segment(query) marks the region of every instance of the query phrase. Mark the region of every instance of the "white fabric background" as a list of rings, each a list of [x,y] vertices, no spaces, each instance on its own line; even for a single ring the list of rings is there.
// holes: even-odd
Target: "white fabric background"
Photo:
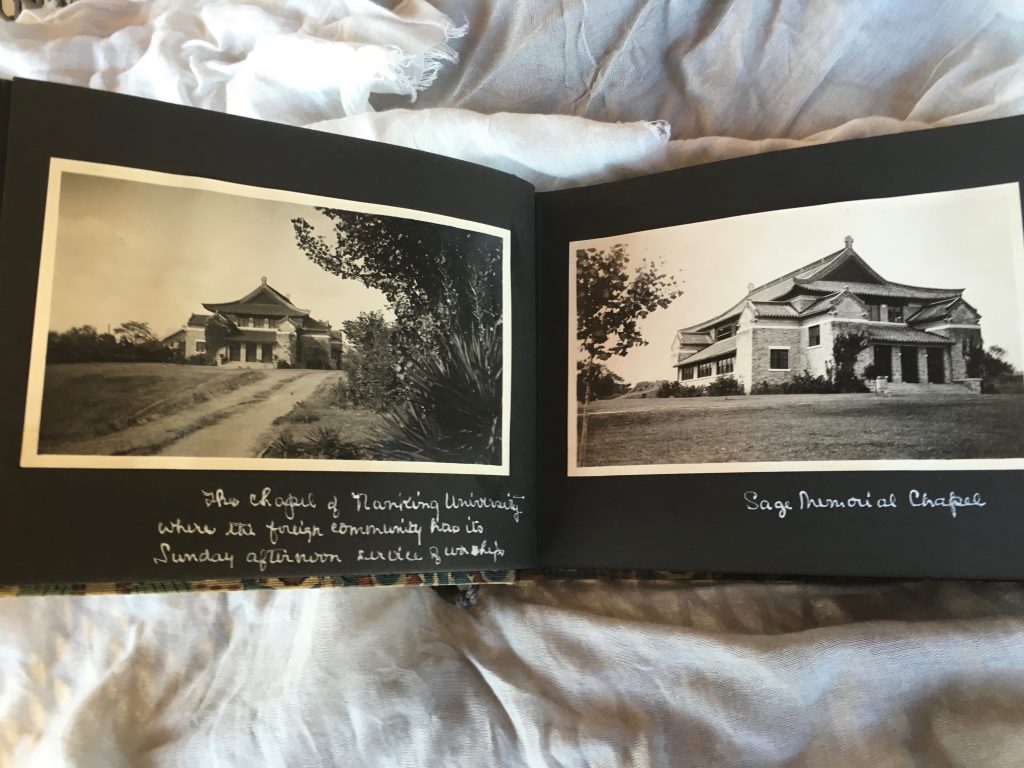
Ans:
[[[1020,765],[1024,754],[1024,590],[1019,584],[919,583],[845,585],[735,583],[714,585],[547,583],[488,588],[471,612],[453,608],[426,589],[0,599],[0,766],[651,765],[803,766]],[[392,9],[362,0],[176,4],[82,0],[60,13],[26,14],[18,24],[0,24],[0,73],[71,82],[424,148],[516,172],[546,190],[790,146],[1024,113],[1024,6],[1016,2],[651,2],[616,0],[510,3],[494,0],[405,2]]]

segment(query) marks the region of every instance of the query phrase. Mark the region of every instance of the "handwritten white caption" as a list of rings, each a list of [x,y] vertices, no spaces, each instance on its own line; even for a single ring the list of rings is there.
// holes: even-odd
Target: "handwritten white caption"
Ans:
[[[523,516],[524,496],[510,493],[500,497],[446,493],[437,497],[416,493],[385,498],[354,491],[344,504],[334,495],[321,504],[314,494],[276,494],[271,487],[263,487],[243,500],[219,489],[201,491],[204,510],[210,513],[255,510],[275,512],[281,516],[259,524],[246,520],[197,520],[178,518],[157,522],[157,532],[164,540],[160,541],[154,564],[168,566],[201,563],[219,564],[234,570],[236,556],[233,551],[213,546],[187,548],[175,546],[181,538],[207,540],[240,537],[251,540],[254,546],[243,553],[244,561],[264,573],[270,566],[340,564],[343,558],[329,546],[332,537],[389,537],[389,543],[382,548],[357,548],[355,562],[442,565],[454,558],[479,557],[500,564],[507,552],[498,539],[487,537],[487,524],[497,514],[509,515],[516,524]],[[374,513],[407,513],[396,521],[380,522],[372,520]],[[424,545],[425,532],[435,543],[440,536],[443,542]],[[354,513],[358,517],[349,519],[346,513]]]
[[[761,496],[757,491],[748,490],[742,495],[748,511],[774,512],[782,520],[793,510],[830,509],[899,509],[899,501],[895,492],[873,496],[870,490],[861,496],[857,495],[837,497],[815,496],[801,489],[795,499],[772,499]],[[906,493],[906,504],[912,508],[940,509],[946,511],[955,519],[960,509],[985,507],[987,503],[980,492],[969,492],[961,494],[951,491],[937,496],[914,488]]]

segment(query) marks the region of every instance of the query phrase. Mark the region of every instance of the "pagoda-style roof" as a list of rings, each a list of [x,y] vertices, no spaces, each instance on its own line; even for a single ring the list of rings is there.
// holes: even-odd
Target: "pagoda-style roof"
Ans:
[[[676,334],[676,340],[679,345],[693,346],[708,345],[713,343],[712,335],[709,332],[695,333],[681,331]]]
[[[677,363],[677,365],[689,365],[693,363],[711,360],[723,356],[735,353],[737,346],[737,338],[735,336],[719,341],[698,352],[691,356],[685,358]]]
[[[215,313],[239,316],[303,317],[309,316],[310,310],[300,308],[291,303],[287,296],[268,285],[265,276],[260,285],[248,294],[234,301],[215,303],[203,303],[204,308]]]
[[[709,330],[719,324],[737,318],[748,305],[753,306],[756,315],[766,317],[802,317],[822,311],[821,301],[806,305],[806,296],[822,294],[824,299],[831,299],[846,291],[856,295],[889,299],[917,300],[928,303],[960,297],[964,289],[944,289],[913,286],[887,281],[877,272],[852,248],[853,238],[848,236],[842,249],[787,273],[760,286],[751,286],[746,296],[724,312],[701,323],[680,329],[680,334],[696,333]],[[800,301],[794,304],[790,301],[799,297]]]
[[[830,280],[796,280],[793,291],[802,291],[814,293],[832,293],[848,288],[852,293],[865,296],[884,298],[915,299],[933,301],[937,299],[947,299],[959,297],[964,289],[940,289],[912,286],[888,282],[884,283],[873,283],[845,282]]]
[[[881,343],[904,344],[938,344],[949,345],[953,343],[952,339],[941,335],[913,328],[894,326],[865,326],[862,330],[871,341]]]

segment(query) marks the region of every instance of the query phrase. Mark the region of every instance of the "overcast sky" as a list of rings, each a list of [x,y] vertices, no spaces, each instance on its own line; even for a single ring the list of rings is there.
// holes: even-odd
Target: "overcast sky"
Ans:
[[[706,320],[724,311],[746,295],[748,283],[760,285],[842,248],[847,234],[854,238],[853,249],[887,280],[928,287],[966,289],[963,296],[982,314],[981,327],[986,346],[996,344],[1007,350],[1007,358],[1018,369],[1024,368],[1022,308],[1024,293],[1024,254],[1018,186],[1013,184],[887,199],[868,200],[768,212],[575,243],[571,244],[570,259],[579,247],[607,248],[616,243],[626,244],[634,264],[643,258],[663,262],[665,270],[677,276],[685,293],[666,309],[657,311],[639,325],[648,346],[633,349],[626,358],[614,358],[606,364],[628,382],[674,378],[670,348],[676,330]]]
[[[312,264],[296,246],[291,219],[300,216],[320,225],[319,230],[329,235],[334,227],[311,207],[237,195],[71,173],[62,174],[50,329],[61,331],[88,323],[103,332],[129,320],[147,321],[156,335],[163,337],[180,327],[192,312],[204,312],[202,302],[222,303],[239,299],[258,286],[263,275],[272,287],[290,296],[293,303],[336,328],[362,311],[387,309],[383,294],[354,281],[345,281]]]

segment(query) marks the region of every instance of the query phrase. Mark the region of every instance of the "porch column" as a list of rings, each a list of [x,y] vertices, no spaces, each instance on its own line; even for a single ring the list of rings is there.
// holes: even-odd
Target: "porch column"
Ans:
[[[243,342],[239,342],[239,358],[241,362],[247,362],[247,344]]]
[[[917,361],[918,381],[921,383],[928,383],[927,354],[927,348],[923,346],[916,347],[917,353]]]
[[[897,383],[902,382],[902,359],[901,348],[898,346],[892,346],[891,351],[892,359],[891,363],[892,371],[892,382]]]

